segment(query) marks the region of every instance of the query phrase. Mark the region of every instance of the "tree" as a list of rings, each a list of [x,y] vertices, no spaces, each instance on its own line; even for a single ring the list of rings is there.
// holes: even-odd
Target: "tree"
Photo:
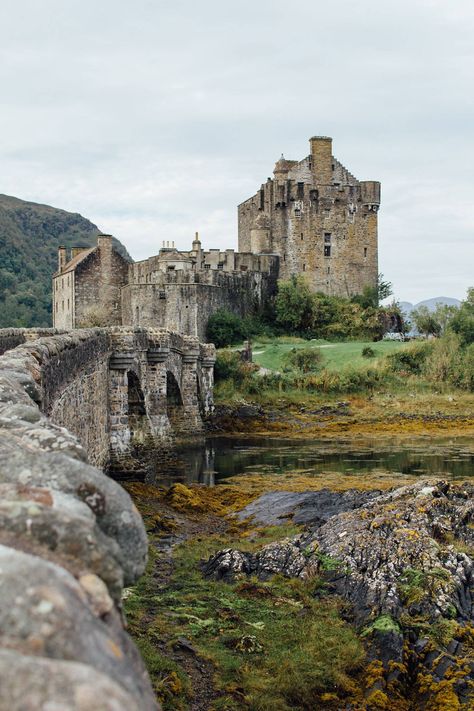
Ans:
[[[458,312],[459,308],[458,306],[438,303],[435,309],[434,315],[436,319],[439,323],[441,327],[441,334],[444,334],[447,330],[452,320]]]
[[[275,300],[276,323],[288,333],[304,335],[311,335],[311,331],[313,326],[313,296],[305,279],[300,276],[292,276],[290,280],[286,281],[280,281],[278,285],[278,293]]]
[[[242,319],[227,310],[221,309],[214,313],[209,319],[207,324],[206,333],[207,337],[210,342],[214,343],[217,348],[222,348],[239,342],[245,337]]]
[[[368,286],[364,287],[362,294],[355,295],[352,299],[353,302],[359,304],[363,309],[370,308],[377,308],[380,302],[392,295],[393,291],[392,287],[392,283],[384,280],[384,275],[380,272],[377,277],[377,282],[375,286]]]
[[[435,313],[429,310],[426,306],[422,305],[412,311],[410,317],[412,322],[420,333],[428,336],[430,335],[439,336],[441,332],[442,328],[441,324],[437,318]]]
[[[463,344],[466,345],[474,343],[474,288],[471,287],[468,291],[466,300],[462,302],[460,307],[450,321],[450,328],[459,335]]]

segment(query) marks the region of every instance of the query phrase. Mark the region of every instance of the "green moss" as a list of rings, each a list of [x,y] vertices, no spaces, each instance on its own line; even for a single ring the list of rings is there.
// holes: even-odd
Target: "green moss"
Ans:
[[[418,569],[407,568],[400,578],[398,589],[401,598],[406,606],[408,606],[419,603],[426,598],[431,599],[438,589],[440,585],[445,584],[450,581],[450,575],[448,571],[442,568],[434,568],[426,571]]]
[[[378,632],[385,633],[394,632],[401,633],[401,628],[397,621],[389,615],[385,614],[380,616],[362,632],[361,636],[364,637],[374,632]]]
[[[314,591],[319,581],[303,581],[278,577],[266,582],[250,579],[241,580],[231,584],[206,580],[200,573],[199,562],[222,547],[237,547],[248,550],[255,550],[265,543],[281,538],[283,533],[294,534],[296,527],[290,526],[283,532],[281,527],[268,527],[239,539],[231,540],[209,535],[183,544],[174,551],[174,572],[165,589],[153,588],[153,560],[146,575],[126,600],[127,614],[132,618],[131,632],[145,648],[145,660],[157,688],[163,687],[166,678],[161,659],[152,657],[153,640],[166,639],[170,645],[179,636],[188,637],[201,656],[211,660],[215,667],[215,683],[223,697],[214,703],[214,710],[240,708],[283,710],[313,708],[321,695],[330,692],[343,699],[354,687],[351,677],[360,667],[364,658],[363,647],[351,626],[342,620],[337,601],[315,600]],[[168,708],[180,709],[188,691],[184,686],[178,693],[171,691],[165,699]],[[181,679],[181,670],[169,668]]]

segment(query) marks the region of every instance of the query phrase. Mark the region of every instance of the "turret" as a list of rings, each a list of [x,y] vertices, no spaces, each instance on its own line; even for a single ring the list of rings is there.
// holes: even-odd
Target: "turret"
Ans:
[[[360,181],[361,191],[361,195],[362,203],[370,209],[376,212],[380,205],[380,200],[381,186],[380,182],[376,181]]]
[[[315,184],[330,185],[332,182],[332,165],[333,161],[332,154],[332,138],[321,136],[315,136],[310,139],[312,170]]]
[[[294,162],[286,160],[282,154],[280,159],[276,163],[274,169],[274,174],[275,180],[279,181],[283,181],[287,179],[289,170]]]

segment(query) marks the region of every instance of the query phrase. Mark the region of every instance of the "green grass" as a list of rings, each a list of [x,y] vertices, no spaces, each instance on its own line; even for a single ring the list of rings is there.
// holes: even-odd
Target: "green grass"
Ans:
[[[209,536],[180,545],[174,553],[175,566],[173,575],[165,589],[154,589],[152,570],[131,593],[125,604],[131,632],[144,652],[154,683],[165,709],[181,709],[190,699],[181,671],[164,662],[161,654],[153,655],[153,640],[168,639],[168,646],[179,636],[187,637],[203,657],[210,659],[216,668],[215,683],[222,695],[212,708],[228,710],[246,708],[256,711],[284,711],[322,707],[323,696],[328,694],[335,700],[347,698],[355,689],[353,675],[359,671],[364,660],[363,646],[352,627],[342,620],[338,602],[325,597],[314,598],[316,588],[321,589],[321,581],[315,579],[308,581],[290,580],[278,577],[266,582],[248,579],[231,584],[203,579],[199,569],[199,561],[218,549],[230,546],[250,550],[297,530],[294,526],[266,528],[256,538],[224,539],[217,536]],[[171,692],[174,686],[176,690],[174,698]]]
[[[322,340],[305,341],[300,339],[280,339],[269,342],[263,342],[257,341],[253,344],[254,362],[263,367],[272,370],[281,371],[284,367],[285,356],[294,348],[319,348],[324,359],[323,367],[329,370],[340,370],[348,366],[357,368],[374,362],[376,359],[407,347],[407,344],[394,341],[366,342],[359,341],[337,342],[330,342]],[[375,352],[375,358],[367,359],[362,356],[362,351],[365,346],[370,346]]]

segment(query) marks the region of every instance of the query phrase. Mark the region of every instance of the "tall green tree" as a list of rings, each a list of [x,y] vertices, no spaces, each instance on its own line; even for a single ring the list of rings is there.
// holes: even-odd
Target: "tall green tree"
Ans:
[[[278,293],[275,300],[275,312],[277,325],[284,329],[289,333],[296,333],[302,335],[308,335],[312,332],[313,326],[313,295],[305,279],[300,276],[292,276],[290,280],[286,281],[280,281],[278,287]]]

